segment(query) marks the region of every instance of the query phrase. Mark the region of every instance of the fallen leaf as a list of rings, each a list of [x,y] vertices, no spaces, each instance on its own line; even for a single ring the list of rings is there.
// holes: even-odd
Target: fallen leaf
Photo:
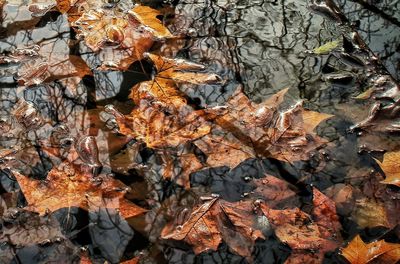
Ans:
[[[151,148],[176,147],[185,143],[201,137],[209,133],[211,129],[211,124],[204,119],[205,113],[201,110],[193,110],[189,107],[178,110],[162,103],[158,103],[153,100],[143,99],[137,107],[128,115],[123,115],[114,108],[109,105],[105,110],[114,116],[119,128],[120,133],[135,139],[145,142],[147,146]]]
[[[341,250],[341,254],[352,264],[366,264],[377,259],[384,260],[386,261],[376,263],[397,263],[400,259],[400,244],[388,243],[383,240],[372,242],[367,244],[362,241],[361,237],[358,234],[346,247]]]
[[[313,188],[313,209],[312,213],[315,224],[317,225],[322,237],[328,239],[340,241],[341,239],[340,232],[342,227],[339,221],[339,218],[336,211],[336,206],[334,201],[330,199],[318,190],[315,188]]]
[[[385,207],[382,203],[367,198],[363,198],[356,201],[356,205],[354,210],[352,214],[352,217],[357,224],[362,228],[371,227],[369,228],[380,226],[389,227],[393,227],[387,216],[387,213]]]
[[[375,159],[385,174],[386,178],[381,183],[399,186],[400,188],[400,166],[399,162],[400,156],[400,152],[386,152],[384,155],[383,162],[378,161],[380,160]]]
[[[320,55],[328,54],[335,49],[340,45],[340,41],[336,40],[334,41],[328,42],[319,47],[315,48],[313,51],[315,54]]]
[[[13,175],[15,176],[28,203],[27,209],[43,214],[49,211],[55,211],[61,208],[78,207],[85,209],[92,208],[102,208],[117,209],[123,217],[128,218],[144,213],[146,210],[137,206],[123,198],[126,191],[126,186],[116,180],[104,175],[99,175],[95,177],[90,176],[90,174],[73,167],[71,164],[63,164],[64,168],[53,168],[48,174],[46,180],[40,181],[24,176],[13,170]]]
[[[86,45],[92,50],[98,54],[98,58],[101,60],[102,64],[98,69],[103,70],[114,69],[125,70],[135,61],[142,59],[145,52],[149,50],[153,43],[154,37],[165,38],[173,35],[166,29],[155,16],[161,15],[159,11],[145,6],[137,6],[127,12],[121,12],[119,8],[88,8],[83,12],[79,18],[72,22],[72,26],[76,29],[79,35],[83,38]]]
[[[180,226],[176,226],[172,223],[168,224],[163,230],[161,235],[163,239],[181,240],[191,245],[196,255],[209,250],[216,251],[220,243],[223,241],[235,252],[241,256],[250,257],[256,240],[264,237],[261,231],[254,228],[255,215],[253,209],[253,202],[245,202],[229,203],[218,198],[214,198],[194,208],[188,219]]]
[[[252,196],[257,198],[261,198],[272,208],[276,207],[276,206],[285,202],[296,196],[295,188],[291,185],[285,181],[270,175],[267,175],[264,177],[253,181],[256,187],[252,192]]]
[[[158,16],[163,15],[159,11],[151,8],[147,6],[138,5],[133,8],[133,9],[129,11],[129,14],[133,15],[141,24],[148,28],[151,33],[155,36],[159,38],[169,38],[174,36],[170,33],[170,32],[161,22],[157,17]]]
[[[320,122],[332,116],[323,114],[304,110],[301,103],[298,103],[287,110],[283,111],[278,110],[279,106],[282,102],[287,89],[282,90],[261,104],[256,104],[250,101],[240,87],[226,104],[226,113],[216,117],[216,123],[226,131],[231,133],[244,145],[253,148],[256,157],[270,157],[289,162],[300,160],[307,160],[311,152],[326,142],[314,134],[312,131]],[[229,143],[229,138],[220,143],[227,146],[236,144]]]

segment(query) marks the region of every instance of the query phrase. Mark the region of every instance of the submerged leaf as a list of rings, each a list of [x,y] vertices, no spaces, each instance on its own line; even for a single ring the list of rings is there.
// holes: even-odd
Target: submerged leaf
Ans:
[[[65,164],[64,170],[53,168],[48,174],[46,180],[42,181],[29,178],[15,171],[13,173],[17,180],[28,202],[28,209],[43,214],[49,211],[55,211],[61,208],[78,207],[85,209],[100,208],[118,209],[123,217],[128,218],[144,213],[146,210],[124,199],[126,187],[120,182],[107,176],[100,175],[94,178],[89,174],[72,167],[70,164]]]
[[[230,203],[216,198],[214,198],[196,207],[182,226],[174,226],[173,223],[168,224],[162,231],[162,239],[182,240],[191,245],[195,253],[198,254],[208,250],[212,250],[216,251],[220,243],[223,241],[234,251],[241,256],[250,257],[256,240],[264,237],[261,231],[254,228],[255,224],[255,215],[253,211],[253,207],[252,202],[244,202]]]

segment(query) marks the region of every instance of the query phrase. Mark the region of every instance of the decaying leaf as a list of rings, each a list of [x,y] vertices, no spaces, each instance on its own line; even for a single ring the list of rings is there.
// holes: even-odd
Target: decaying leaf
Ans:
[[[122,12],[117,8],[108,8],[86,9],[76,21],[72,22],[72,26],[77,29],[79,35],[83,38],[86,45],[95,52],[99,53],[98,58],[102,61],[102,65],[98,68],[106,70],[110,68],[114,69],[125,70],[135,61],[142,59],[145,52],[149,50],[153,43],[155,37],[161,38],[172,37],[172,35],[167,28],[162,25],[160,21],[156,18],[161,12],[149,7],[138,5],[128,12]]]
[[[270,175],[267,175],[261,179],[257,179],[253,181],[256,187],[252,192],[252,196],[259,198],[260,197],[272,208],[277,207],[275,206],[280,205],[285,202],[296,196],[296,193],[291,185],[285,181]]]
[[[158,154],[162,160],[163,164],[161,173],[164,179],[174,180],[178,184],[188,189],[190,188],[190,174],[199,170],[203,168],[204,166],[199,160],[193,153],[189,153],[186,151],[179,152],[179,154],[175,156],[176,155],[172,155],[167,151],[160,151]]]
[[[9,243],[12,245],[21,247],[49,242],[57,242],[55,241],[66,239],[62,233],[61,228],[58,222],[54,217],[50,216],[41,217],[33,212],[19,210],[21,211],[14,213],[13,217],[8,217],[6,213],[0,221],[1,222],[5,220],[9,223],[2,226],[2,231],[0,235],[0,242],[5,243],[3,242]]]
[[[149,55],[154,62],[158,72],[154,80],[142,83],[132,88],[131,97],[137,106],[129,115],[123,115],[119,113],[114,109],[108,107],[108,111],[114,116],[119,127],[119,132],[130,137],[146,142],[147,146],[152,148],[167,147],[176,147],[186,142],[195,140],[209,133],[212,127],[208,120],[211,115],[207,110],[194,110],[192,106],[187,105],[182,93],[180,93],[173,80],[176,73],[182,78],[187,77],[192,80],[193,73],[181,71],[202,68],[204,67],[198,64],[194,64],[181,60],[173,60],[154,55]],[[206,82],[210,80],[210,76],[212,81],[218,81],[217,77],[203,73],[195,73],[199,77],[196,81],[196,83]]]
[[[187,111],[180,111],[165,105],[149,100],[144,99],[130,114],[125,116],[118,112],[115,108],[109,106],[105,109],[115,117],[119,127],[119,132],[123,134],[142,141],[146,143],[148,147],[154,148],[167,147],[176,147],[187,142],[201,137],[209,133],[211,129],[211,125],[204,118],[205,114],[203,110],[193,111],[188,107]]]
[[[245,202],[229,203],[218,198],[214,198],[195,208],[187,220],[180,226],[176,226],[172,223],[168,224],[163,230],[162,235],[162,239],[167,239],[180,240],[192,245],[193,249],[196,254],[209,250],[217,250],[219,245],[223,240],[234,251],[238,254],[243,256],[250,257],[256,240],[264,237],[261,231],[254,228],[255,221],[252,202]]]
[[[395,185],[400,187],[400,165],[399,161],[400,157],[400,152],[388,152],[383,155],[385,156],[384,157],[383,162],[378,161],[380,160],[375,159],[382,169],[386,176],[385,180],[381,183]]]
[[[392,225],[388,218],[386,210],[383,204],[378,202],[371,199],[364,198],[356,201],[356,206],[354,211],[352,217],[357,223],[361,228],[382,226],[387,227],[392,227]]]
[[[221,78],[214,74],[199,72],[205,69],[203,65],[190,62],[180,59],[172,59],[149,53],[145,55],[152,60],[156,69],[156,73],[152,80],[140,83],[132,88],[131,97],[135,103],[139,104],[140,100],[145,96],[151,96],[167,104],[170,104],[178,108],[185,106],[186,102],[184,95],[179,89],[176,84],[177,83],[208,84],[217,84],[221,82]]]
[[[312,190],[314,195],[313,202],[314,206],[312,216],[302,212],[299,208],[280,210],[271,209],[266,203],[261,203],[260,208],[270,222],[274,230],[277,237],[283,242],[287,244],[294,250],[293,254],[307,255],[317,263],[322,261],[325,252],[332,251],[340,245],[341,241],[340,231],[341,226],[336,215],[336,210],[332,201],[316,189]]]
[[[66,43],[62,41],[52,41],[45,41],[38,45],[31,47],[22,47],[13,51],[9,54],[0,56],[0,63],[18,63],[19,65],[16,78],[21,85],[30,86],[52,81],[56,79],[61,79],[71,77],[81,77],[92,74],[85,62],[79,56],[71,55],[69,53],[69,49]]]
[[[400,244],[388,243],[383,240],[373,242],[366,244],[358,234],[346,247],[342,249],[341,254],[352,264],[365,264],[369,263],[374,260],[381,260],[375,263],[397,263],[400,259]]]
[[[123,217],[128,218],[144,213],[146,210],[124,199],[124,195],[127,187],[120,182],[105,175],[101,175],[94,177],[90,176],[90,173],[86,173],[68,164],[64,164],[64,168],[53,168],[48,174],[46,180],[42,181],[29,178],[15,171],[13,173],[17,180],[21,188],[28,203],[28,209],[43,214],[49,211],[55,211],[61,208],[78,207],[85,209],[94,208],[106,208],[118,210]]]
[[[282,101],[287,89],[282,90],[261,104],[258,105],[250,101],[240,88],[232,96],[226,106],[226,114],[216,118],[216,123],[225,130],[233,134],[242,144],[252,148],[257,157],[270,157],[289,162],[308,159],[310,152],[311,152],[326,142],[314,134],[312,131],[319,123],[332,116],[309,111],[305,111],[300,102],[287,110],[282,112],[277,109]],[[227,146],[236,144],[229,142],[229,137],[220,143]],[[251,153],[247,150],[246,153]]]

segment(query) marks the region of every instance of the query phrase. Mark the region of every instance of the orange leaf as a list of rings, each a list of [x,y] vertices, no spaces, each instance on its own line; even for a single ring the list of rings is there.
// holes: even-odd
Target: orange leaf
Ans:
[[[368,244],[364,243],[358,234],[346,247],[342,249],[341,254],[352,264],[366,264],[378,258],[387,260],[387,262],[378,262],[381,263],[397,263],[400,259],[400,244],[388,243],[382,240],[373,242]]]
[[[85,209],[93,208],[94,209],[100,207],[119,210],[123,217],[128,218],[144,213],[146,210],[137,206],[123,199],[125,187],[122,183],[107,176],[100,175],[96,177],[89,176],[88,174],[74,168],[70,164],[65,164],[64,170],[53,168],[48,174],[46,180],[42,181],[33,179],[26,177],[15,171],[13,173],[17,180],[28,202],[28,209],[44,215],[47,211],[55,211],[61,208],[78,207]]]

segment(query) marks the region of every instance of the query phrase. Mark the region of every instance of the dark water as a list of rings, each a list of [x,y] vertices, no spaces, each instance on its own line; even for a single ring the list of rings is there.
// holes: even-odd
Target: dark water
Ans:
[[[381,171],[372,157],[382,157],[382,150],[398,150],[400,146],[397,134],[371,134],[366,136],[348,131],[351,126],[367,117],[371,101],[359,102],[352,98],[369,88],[366,70],[358,65],[344,62],[339,56],[310,54],[311,50],[328,42],[341,39],[348,34],[349,28],[311,10],[309,1],[189,0],[185,1],[142,1],[142,3],[164,11],[164,20],[171,32],[181,38],[155,42],[150,51],[174,58],[178,57],[205,65],[207,71],[218,74],[224,81],[222,85],[180,85],[180,89],[186,93],[195,107],[224,105],[237,86],[242,85],[247,95],[255,102],[260,102],[284,88],[290,87],[285,107],[304,99],[305,108],[336,116],[317,127],[318,134],[330,142],[322,151],[325,158],[290,164],[271,159],[259,160],[250,159],[230,171],[227,167],[202,170],[191,175],[191,190],[185,190],[172,182],[165,181],[157,170],[144,173],[136,167],[129,167],[129,163],[135,161],[158,166],[151,149],[144,149],[137,157],[121,136],[115,135],[98,117],[106,104],[114,104],[122,113],[129,113],[133,106],[127,95],[133,85],[149,78],[153,66],[148,62],[134,62],[127,71],[94,71],[93,77],[86,74],[75,88],[57,80],[24,88],[16,83],[15,72],[20,66],[16,63],[0,65],[0,118],[3,123],[16,123],[12,111],[21,99],[34,103],[44,125],[37,129],[20,129],[14,125],[13,129],[0,135],[0,147],[20,149],[18,168],[22,173],[43,180],[55,162],[41,149],[41,142],[48,139],[55,127],[65,124],[69,128],[68,137],[75,138],[81,135],[95,136],[99,147],[99,157],[105,173],[110,173],[130,187],[127,198],[150,211],[146,215],[126,222],[117,214],[105,211],[89,212],[75,208],[59,210],[47,217],[57,222],[65,239],[20,247],[4,242],[0,245],[0,263],[49,263],[54,260],[63,263],[78,262],[82,251],[88,252],[93,262],[102,264],[106,260],[114,264],[141,254],[143,263],[246,263],[245,258],[233,254],[224,243],[217,252],[205,253],[195,256],[189,247],[166,243],[160,239],[160,232],[171,212],[191,208],[201,194],[219,194],[224,200],[237,201],[255,188],[247,179],[260,178],[267,173],[283,178],[298,189],[302,208],[308,207],[311,185],[322,191],[350,184],[365,192],[361,196],[377,199],[378,203],[390,197],[393,207],[399,208],[398,190],[393,188],[370,190],[370,176]],[[2,25],[0,29],[0,51],[4,54],[16,48],[32,46],[36,44],[47,45],[54,54],[80,55],[91,68],[98,63],[96,56],[77,41],[75,32],[69,26],[66,16],[52,10],[41,17],[32,17],[27,7],[30,1],[13,1],[4,6]],[[400,78],[400,2],[396,1],[345,1],[339,0],[337,4],[395,80]],[[398,243],[398,229],[364,228],[357,225],[345,209],[339,213],[343,229],[343,239],[351,239],[357,232],[370,239],[385,237]],[[270,240],[257,242],[253,254],[255,263],[283,263],[292,251],[271,235]],[[1,176],[1,198],[15,192],[18,207],[23,207],[27,203],[9,170],[3,170]],[[41,225],[42,218],[24,211],[12,220],[3,218],[2,223],[16,226]],[[334,252],[326,254],[325,263],[346,263]],[[329,75],[335,73],[350,76],[338,81],[329,81]]]

